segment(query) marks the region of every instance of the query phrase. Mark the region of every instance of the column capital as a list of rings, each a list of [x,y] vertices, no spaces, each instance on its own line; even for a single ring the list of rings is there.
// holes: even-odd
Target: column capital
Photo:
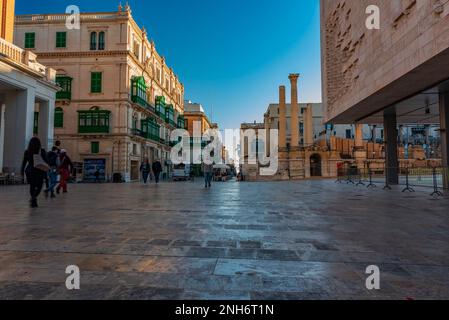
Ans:
[[[288,75],[290,76],[288,77],[290,81],[297,81],[300,76],[300,74],[298,73],[295,74],[293,73]]]

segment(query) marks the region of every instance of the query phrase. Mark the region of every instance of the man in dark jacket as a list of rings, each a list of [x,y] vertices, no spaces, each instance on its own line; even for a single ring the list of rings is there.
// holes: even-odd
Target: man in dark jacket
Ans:
[[[152,167],[153,173],[155,177],[156,184],[159,183],[159,178],[160,174],[162,171],[162,166],[159,160],[157,160],[153,162]]]
[[[147,184],[147,181],[149,176],[151,172],[151,166],[149,162],[148,158],[145,158],[144,163],[143,161],[140,167],[140,169],[142,176],[142,177],[144,184]]]
[[[35,164],[35,157],[40,155],[41,161],[47,164],[47,170],[48,166],[47,154],[44,149],[41,148],[41,142],[37,137],[33,137],[30,141],[27,149],[24,154],[21,168],[21,172],[22,176],[25,175],[30,186],[30,195],[31,197],[30,204],[33,209],[38,207],[37,199],[42,189],[45,177],[47,176],[47,172],[43,168],[39,168],[37,164]]]

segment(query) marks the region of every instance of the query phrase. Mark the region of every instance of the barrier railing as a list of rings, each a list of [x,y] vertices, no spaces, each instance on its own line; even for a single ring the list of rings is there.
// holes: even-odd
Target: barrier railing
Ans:
[[[391,190],[393,185],[398,185],[403,187],[402,192],[407,192],[414,193],[417,187],[433,189],[432,196],[443,196],[443,192],[445,188],[445,181],[449,181],[449,168],[445,167],[434,167],[412,168],[405,167],[399,168],[382,168],[384,169],[358,168],[355,165],[350,167],[338,168],[338,177],[335,183],[343,183],[352,184],[356,186],[365,186],[368,188],[375,188],[380,186],[385,190]]]

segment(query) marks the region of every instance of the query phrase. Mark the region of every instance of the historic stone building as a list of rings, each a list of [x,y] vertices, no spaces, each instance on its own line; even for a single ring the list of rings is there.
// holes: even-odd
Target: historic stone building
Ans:
[[[442,165],[447,168],[449,164],[448,152],[449,148],[448,128],[449,124],[449,1],[435,0],[321,0],[321,29],[323,98],[325,107],[325,121],[332,123],[350,123],[381,124],[384,129],[385,150],[388,181],[393,184],[398,183],[398,130],[400,126],[411,125],[422,129],[438,125]],[[379,19],[380,29],[367,27],[367,19]],[[445,174],[445,183],[449,188],[449,180]]]
[[[188,100],[184,101],[184,115],[186,128],[188,131],[191,137],[193,137],[194,131],[194,125],[197,125],[201,135],[202,134],[213,127],[213,123],[211,122],[204,109],[202,105],[198,103],[194,103]]]
[[[0,0],[0,174],[19,175],[24,151],[33,135],[37,135],[40,139],[43,147],[47,149],[53,145],[53,120],[55,101],[55,97],[58,87],[55,82],[56,71],[39,63],[34,53],[23,49],[11,43],[13,37],[14,21],[14,0]],[[33,116],[38,109],[42,112],[38,119]]]
[[[96,169],[100,169],[101,177],[106,180],[116,180],[133,181],[139,179],[139,164],[145,157],[151,160],[160,159],[163,166],[165,175],[170,175],[170,163],[169,158],[170,146],[169,135],[174,128],[184,128],[184,88],[177,76],[157,51],[154,43],[148,39],[147,31],[137,25],[132,16],[130,6],[120,7],[117,12],[99,13],[80,13],[80,29],[68,30],[66,26],[67,14],[20,15],[16,17],[15,43],[33,51],[43,62],[57,70],[56,80],[63,90],[58,92],[54,118],[55,138],[61,141],[63,146],[78,165],[78,178],[87,181],[91,180]]]
[[[359,124],[351,125],[338,124],[334,125],[325,124],[323,116],[323,105],[319,103],[298,103],[297,74],[291,74],[289,78],[291,83],[291,103],[287,103],[285,97],[285,86],[279,88],[280,102],[270,104],[265,114],[263,123],[245,123],[241,125],[241,168],[247,180],[291,180],[315,177],[336,177],[338,166],[345,168],[354,167],[366,172],[369,167],[378,171],[384,169],[385,163],[385,147],[383,139],[383,127],[379,127]],[[435,161],[421,145],[414,145],[412,141],[424,141],[433,132],[433,128],[427,127],[420,130],[416,127],[400,128],[398,155],[401,165],[425,166]],[[276,175],[270,176],[260,175],[260,169],[265,166],[260,163],[251,163],[251,155],[257,155],[257,159],[262,159],[270,156],[271,150],[270,132],[274,129],[278,130],[279,134],[278,144],[279,162],[279,169]],[[253,138],[252,131],[257,135],[257,140]]]
[[[320,104],[299,104],[297,84],[299,74],[290,74],[291,94],[291,103],[287,105],[285,85],[279,87],[279,104],[269,104],[268,109],[264,116],[264,123],[241,124],[241,145],[242,149],[240,163],[241,169],[247,180],[294,180],[308,178],[315,176],[324,177],[332,177],[337,175],[337,162],[342,161],[338,150],[330,150],[327,145],[321,145],[317,143],[318,137],[321,137],[324,127],[319,117],[314,119],[313,110],[320,108]],[[249,153],[257,153],[259,160],[264,154],[269,157],[271,149],[270,132],[273,128],[278,130],[278,173],[273,176],[263,176],[259,175],[260,163],[252,164],[248,161]],[[253,141],[245,134],[245,130],[254,130],[264,141]],[[258,133],[262,128],[267,133],[265,138]],[[363,139],[362,131],[358,131],[358,138]]]

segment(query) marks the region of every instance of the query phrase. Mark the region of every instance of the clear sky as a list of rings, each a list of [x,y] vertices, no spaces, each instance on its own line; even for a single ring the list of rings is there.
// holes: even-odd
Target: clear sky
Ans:
[[[185,86],[185,98],[203,104],[212,121],[219,123],[221,128],[239,128],[241,122],[261,121],[269,103],[278,101],[278,86],[282,84],[289,86],[288,73],[301,73],[299,84],[300,102],[321,102],[319,10],[319,0],[129,0],[133,16],[139,25],[147,28],[149,38],[155,41],[158,52],[165,57],[168,65],[172,67]],[[117,11],[119,0],[48,0],[42,1],[16,0],[16,14],[41,13],[63,13],[68,5],[78,5],[82,12],[107,11]]]

